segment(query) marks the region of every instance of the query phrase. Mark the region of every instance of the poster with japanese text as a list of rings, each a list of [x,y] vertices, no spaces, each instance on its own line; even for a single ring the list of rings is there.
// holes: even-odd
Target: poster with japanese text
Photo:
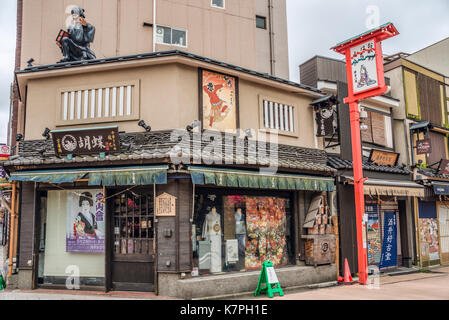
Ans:
[[[89,253],[104,253],[105,247],[105,205],[102,201],[104,197],[102,190],[78,190],[68,193],[67,200],[67,207],[66,252]]]
[[[236,131],[237,127],[238,108],[237,99],[237,81],[235,77],[233,77],[205,70],[202,70],[201,90],[202,96],[202,121],[204,130],[214,130],[223,132],[227,130]]]
[[[375,40],[372,40],[354,47],[350,49],[351,59],[352,74],[353,84],[353,90],[354,94],[378,87],[378,80],[376,60],[375,44]]]
[[[381,253],[381,236],[379,223],[378,204],[376,203],[367,203],[365,207],[368,217],[367,226],[368,264],[371,265],[376,265],[380,263]]]

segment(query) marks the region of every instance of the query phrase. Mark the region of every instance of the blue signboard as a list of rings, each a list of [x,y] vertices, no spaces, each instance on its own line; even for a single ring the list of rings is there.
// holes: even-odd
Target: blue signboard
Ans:
[[[384,223],[383,230],[384,228],[383,239],[382,250],[380,263],[379,268],[385,268],[390,267],[397,266],[397,221],[395,212],[384,212]]]
[[[434,184],[434,193],[437,195],[449,195],[449,184]]]

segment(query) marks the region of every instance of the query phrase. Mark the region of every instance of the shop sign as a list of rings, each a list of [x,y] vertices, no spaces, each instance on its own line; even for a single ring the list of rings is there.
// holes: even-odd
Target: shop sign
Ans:
[[[443,159],[441,161],[440,168],[440,172],[441,174],[445,174],[448,175],[449,173],[449,160]]]
[[[351,56],[352,84],[353,82],[354,95],[368,90],[373,89],[379,88],[376,53],[376,42],[374,38],[368,41],[359,45],[355,46],[350,49]]]
[[[383,241],[381,259],[379,268],[383,268],[392,267],[397,265],[397,229],[396,212],[384,212],[384,224]]]
[[[68,130],[61,130],[51,131],[52,134],[55,151],[58,156],[75,155],[84,155],[120,152],[120,138],[117,125],[113,127],[110,127]]]
[[[163,194],[155,198],[155,215],[159,217],[172,217],[176,216],[176,200],[177,198],[167,193],[163,193]]]
[[[378,165],[389,166],[396,166],[399,157],[399,153],[398,153],[376,150],[373,149],[370,154],[369,161],[374,163]]]
[[[317,131],[317,137],[330,136],[331,136],[335,133],[334,124],[334,119],[335,113],[333,107],[329,107],[331,108],[320,108],[316,113],[316,120],[318,128]]]
[[[10,154],[10,147],[6,145],[0,145],[0,158],[9,158]]]
[[[449,184],[434,184],[434,193],[438,195],[449,195]]]
[[[277,293],[281,296],[285,295],[284,294],[276,274],[273,265],[270,261],[266,261],[262,264],[262,268],[257,287],[255,294],[256,297],[262,294],[268,294],[269,298],[273,298],[275,293]]]
[[[431,140],[429,139],[426,139],[422,140],[418,140],[416,143],[417,154],[419,155],[424,154],[430,154],[432,151]]]

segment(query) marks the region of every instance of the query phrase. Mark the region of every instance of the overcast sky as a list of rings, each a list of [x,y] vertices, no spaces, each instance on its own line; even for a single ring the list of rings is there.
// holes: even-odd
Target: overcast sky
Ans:
[[[340,58],[341,56],[329,50],[333,45],[365,31],[377,20],[381,24],[388,22],[393,22],[401,35],[385,41],[383,45],[385,54],[392,54],[401,51],[411,53],[443,39],[449,37],[449,0],[299,0],[287,0],[287,7],[289,42],[290,79],[299,83],[299,65],[315,55],[319,55]],[[10,100],[10,86],[13,79],[16,26],[16,0],[1,0],[2,10],[0,10],[0,38],[2,42],[0,46],[0,143],[6,142]]]

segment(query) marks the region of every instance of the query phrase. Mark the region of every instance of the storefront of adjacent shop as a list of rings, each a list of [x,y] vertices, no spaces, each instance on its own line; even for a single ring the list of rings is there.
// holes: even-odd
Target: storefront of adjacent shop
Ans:
[[[414,241],[414,217],[413,202],[416,197],[424,197],[424,187],[412,181],[409,171],[401,167],[390,167],[364,162],[364,176],[368,178],[364,183],[366,223],[365,237],[368,254],[368,267],[377,272],[377,270],[386,271],[399,267],[410,267],[418,262],[414,258],[416,251]],[[352,245],[356,240],[356,235],[350,225],[355,225],[354,210],[353,182],[352,171],[346,170],[352,166],[352,162],[332,159],[329,163],[334,167],[339,169],[339,175],[337,188],[340,217],[341,255],[347,258],[352,272],[356,272],[351,268],[357,269],[357,250]]]
[[[123,152],[119,155],[99,157],[87,162],[87,157],[76,156],[70,161],[52,156],[40,160],[40,155],[34,154],[34,165],[28,166],[23,158],[8,162],[11,180],[20,184],[22,203],[21,207],[19,261],[19,278],[22,288],[64,288],[69,289],[153,291],[161,295],[188,298],[253,291],[257,283],[262,262],[269,260],[273,262],[284,287],[335,280],[337,267],[332,263],[315,268],[304,265],[303,221],[313,199],[316,195],[326,197],[331,208],[335,189],[333,169],[327,166],[324,152],[296,148],[289,161],[296,161],[294,170],[281,162],[285,166],[276,173],[262,172],[255,168],[231,167],[223,168],[201,165],[176,165],[170,162],[170,145],[162,153],[159,145],[153,144],[152,150],[147,150],[144,155]],[[139,134],[146,139],[169,141],[170,132]],[[21,142],[23,149],[34,150],[36,142]],[[315,162],[299,169],[304,163],[297,158],[314,158]],[[47,168],[43,161],[55,161],[51,168]],[[38,141],[47,145],[49,151],[52,147],[50,141]],[[126,141],[129,134],[120,134],[121,140]]]
[[[419,168],[417,176],[417,181],[425,185],[425,197],[417,200],[416,205],[418,214],[416,218],[418,227],[416,236],[419,249],[419,258],[421,267],[426,267],[440,265],[449,265],[449,180],[447,175],[440,174]]]

